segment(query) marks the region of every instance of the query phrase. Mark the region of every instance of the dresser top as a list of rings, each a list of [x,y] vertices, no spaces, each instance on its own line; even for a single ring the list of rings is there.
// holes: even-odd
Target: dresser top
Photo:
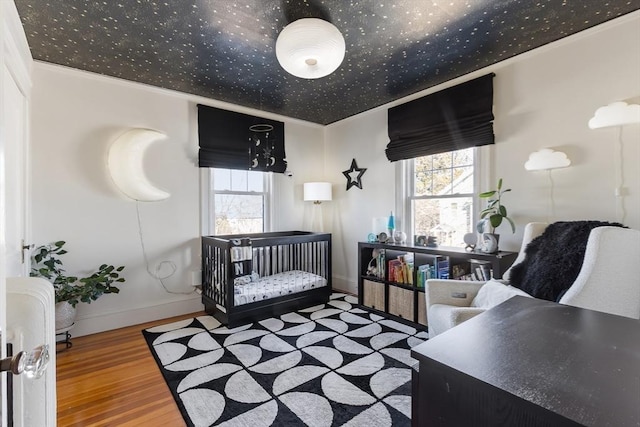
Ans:
[[[411,355],[420,361],[433,360],[584,425],[640,426],[640,320],[632,319],[525,297],[515,297],[502,304],[414,348]]]

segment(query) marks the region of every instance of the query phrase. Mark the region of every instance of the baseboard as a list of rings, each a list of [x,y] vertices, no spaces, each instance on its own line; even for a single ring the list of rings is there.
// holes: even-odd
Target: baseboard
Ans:
[[[347,277],[332,275],[332,289],[336,291],[340,291],[352,294],[353,295],[357,295],[357,283],[351,282]]]
[[[95,315],[83,316],[79,316],[76,320],[74,328],[70,331],[73,336],[83,336],[143,323],[160,319],[196,312],[203,311],[204,307],[199,294],[194,294],[193,298],[146,307],[142,307],[130,310]],[[347,278],[340,276],[332,276],[332,283],[333,290],[357,295],[357,284],[349,281]]]
[[[143,307],[124,311],[101,314],[93,316],[79,316],[76,320],[75,325],[70,332],[73,336],[82,336],[111,330],[175,316],[203,311],[204,307],[199,294],[195,294],[192,298],[160,304],[153,306]]]

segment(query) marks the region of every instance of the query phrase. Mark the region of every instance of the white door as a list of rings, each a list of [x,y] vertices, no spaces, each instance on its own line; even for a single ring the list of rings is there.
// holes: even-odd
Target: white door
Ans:
[[[26,93],[20,88],[10,69],[4,66],[2,91],[4,148],[5,170],[5,216],[6,226],[5,233],[6,255],[6,277],[17,276],[29,276],[29,260],[27,227],[28,223],[27,211],[28,189],[26,173],[27,169],[26,157],[27,141],[26,119],[28,114]]]
[[[6,277],[27,275],[29,270],[28,253],[23,252],[23,246],[28,240],[29,223],[28,216],[28,165],[27,161],[28,145],[28,126],[31,56],[20,20],[14,2],[10,0],[0,0],[0,335],[0,357],[6,357]],[[0,379],[0,426],[7,427],[7,403],[6,374],[1,374]]]

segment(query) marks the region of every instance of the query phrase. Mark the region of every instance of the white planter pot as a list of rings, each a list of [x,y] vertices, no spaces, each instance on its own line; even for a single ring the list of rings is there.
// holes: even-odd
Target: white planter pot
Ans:
[[[498,252],[499,248],[498,249],[499,243],[499,235],[494,233],[482,233],[481,235],[480,248],[482,252],[489,253],[493,253]]]
[[[74,324],[77,312],[77,309],[67,302],[63,301],[55,304],[55,325],[56,333],[60,333],[65,332],[71,329]]]

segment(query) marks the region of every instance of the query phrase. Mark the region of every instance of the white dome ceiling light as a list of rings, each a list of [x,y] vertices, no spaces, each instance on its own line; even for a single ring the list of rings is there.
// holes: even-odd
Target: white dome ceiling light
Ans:
[[[334,72],[340,65],[344,59],[346,47],[345,41],[339,30],[329,22],[316,18],[304,18],[295,21],[284,28],[279,35],[276,42],[276,56],[281,66],[289,73],[297,77],[308,79],[322,78]]]

